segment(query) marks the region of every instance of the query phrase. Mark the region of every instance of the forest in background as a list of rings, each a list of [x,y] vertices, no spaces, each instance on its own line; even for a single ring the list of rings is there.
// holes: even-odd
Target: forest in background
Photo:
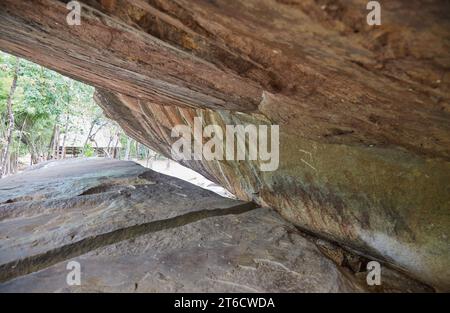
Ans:
[[[158,157],[154,152],[128,137],[116,123],[106,118],[93,99],[94,88],[90,86],[28,61],[0,52],[0,177],[13,174],[27,167],[47,160],[78,156],[102,156],[123,159],[149,159]],[[102,147],[99,146],[99,141],[103,141]]]

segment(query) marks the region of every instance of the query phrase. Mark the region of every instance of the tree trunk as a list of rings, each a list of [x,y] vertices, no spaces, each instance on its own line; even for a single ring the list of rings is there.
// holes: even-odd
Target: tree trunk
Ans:
[[[136,155],[136,160],[139,160],[139,150],[140,144],[136,141],[135,140]]]
[[[22,141],[23,130],[24,130],[26,124],[27,118],[26,116],[25,118],[20,131],[19,136],[17,151],[16,163],[16,167],[18,170],[18,161],[20,154],[20,148]]]
[[[53,149],[53,155],[52,153],[53,159],[58,159],[59,157],[59,144],[60,130],[60,126],[58,125],[57,124],[56,128],[54,140]]]
[[[150,161],[152,157],[151,152],[150,154],[150,149],[148,148],[146,148],[146,167],[152,169],[152,163],[150,163]]]
[[[34,144],[31,139],[27,133],[23,133],[22,136],[22,142],[27,146],[30,153],[30,166],[34,164],[37,164],[38,160],[38,152]]]
[[[30,143],[30,165],[33,165],[39,163],[39,154],[36,149],[33,143]]]
[[[110,157],[111,156],[110,147],[112,142],[114,138],[114,137],[115,136],[111,135],[108,142],[107,147],[106,146],[105,151],[106,157]]]
[[[116,143],[115,141],[114,149],[112,153],[113,154],[113,158],[121,159],[120,158],[120,153],[118,153],[118,146],[120,138],[120,135],[117,131],[116,136]]]
[[[47,156],[47,160],[55,157],[55,147],[56,143],[59,139],[59,116],[57,116],[53,130],[52,136],[48,147]]]
[[[61,158],[63,158],[64,160],[66,153],[65,144],[67,136],[69,121],[70,117],[68,113],[66,120],[66,122],[64,128],[64,134],[62,142],[62,151]]]
[[[93,121],[92,121],[89,131],[82,148],[83,150],[83,154],[84,152],[84,150],[88,142],[91,137],[92,132],[96,122],[96,120],[95,120]]]
[[[16,89],[17,85],[18,72],[20,66],[18,57],[16,60],[13,79],[9,94],[7,100],[7,105],[9,121],[9,124],[6,136],[6,144],[3,151],[1,168],[0,173],[0,177],[4,176],[4,175],[8,174],[7,162],[9,158],[10,148],[12,142],[12,138],[14,126],[14,115],[12,107],[12,99]]]
[[[130,158],[131,141],[131,140],[128,136],[127,138],[127,144],[125,154],[125,160],[129,160]]]

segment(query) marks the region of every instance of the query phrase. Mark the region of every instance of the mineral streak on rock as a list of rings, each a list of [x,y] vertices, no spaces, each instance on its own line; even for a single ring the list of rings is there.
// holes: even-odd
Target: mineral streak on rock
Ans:
[[[284,217],[301,228],[349,246],[362,253],[385,261],[440,290],[450,290],[450,251],[448,243],[450,228],[450,7],[449,1],[382,1],[382,25],[374,28],[366,24],[366,1],[272,0],[206,1],[170,0],[124,0],[83,1],[81,26],[70,26],[64,21],[68,12],[63,1],[51,0],[24,1],[2,0],[0,4],[0,49],[21,56],[98,87],[96,98],[107,114],[139,141],[170,157],[170,130],[174,125],[192,123],[193,116],[203,114],[205,122],[219,125],[248,123],[280,125],[280,167],[276,172],[262,173],[254,161],[192,161],[185,164],[235,193],[239,198],[275,208]]]
[[[131,291],[136,283],[138,291],[350,291],[359,289],[339,271],[338,267],[320,253],[313,243],[303,237],[295,228],[268,209],[258,209],[256,214],[246,214],[256,208],[255,204],[227,199],[180,180],[150,171],[131,162],[98,159],[50,162],[45,166],[0,181],[0,196],[5,200],[10,191],[4,191],[5,187],[22,194],[21,198],[8,199],[1,207],[0,235],[1,240],[0,291]],[[66,283],[66,264],[70,259],[82,263],[82,287],[69,287]],[[52,191],[43,197],[39,190]],[[18,188],[20,182],[26,188]],[[19,206],[27,208],[19,211]],[[266,236],[259,236],[262,231]]]
[[[271,209],[261,208],[252,203],[225,198],[184,181],[148,170],[132,162],[100,159],[70,159],[46,164],[0,181],[0,252],[0,292],[109,292],[163,292],[334,292],[369,291],[365,281],[365,269],[361,266],[349,269],[333,255],[342,254],[346,259],[355,258],[354,265],[361,259],[351,255],[331,243],[316,240],[305,235]],[[385,267],[382,287],[373,291],[431,291],[429,287]],[[69,272],[66,267],[69,261],[76,261],[81,265],[80,286],[68,286],[66,278]]]

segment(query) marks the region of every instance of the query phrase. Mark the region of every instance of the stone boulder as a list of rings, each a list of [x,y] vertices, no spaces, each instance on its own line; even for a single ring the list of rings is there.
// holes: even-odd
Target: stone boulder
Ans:
[[[91,291],[200,292],[272,292],[353,291],[354,287],[333,262],[324,256],[311,241],[304,238],[294,226],[284,221],[273,210],[258,208],[253,204],[225,198],[180,180],[150,171],[132,162],[96,159],[82,160],[52,162],[0,181],[0,252],[0,291],[49,292]],[[81,264],[82,285],[72,287],[66,284],[67,264],[73,259]]]
[[[367,256],[390,264],[439,290],[450,290],[450,250],[448,244],[450,225],[450,41],[450,6],[447,0],[415,1],[382,1],[382,26],[368,26],[366,0],[235,0],[150,0],[82,0],[81,25],[68,26],[66,1],[50,0],[23,1],[2,0],[0,4],[0,49],[34,61],[97,87],[96,99],[107,115],[118,122],[130,136],[169,157],[173,140],[169,131],[176,125],[192,125],[194,116],[203,116],[204,124],[229,125],[280,125],[280,166],[275,172],[261,172],[256,161],[190,161],[185,164],[226,188],[243,200],[274,208],[285,218],[303,230],[336,242]]]
[[[181,180],[151,171],[132,162],[100,159],[72,159],[62,161],[50,162],[17,175],[0,180],[0,292],[316,292],[340,292],[371,291],[365,283],[365,268],[350,270],[342,264],[343,260],[358,259],[332,244],[306,235],[269,208],[260,208],[254,204],[226,198]],[[388,268],[383,268],[383,287],[372,291],[430,291],[428,287]],[[81,265],[81,286],[68,286],[66,279],[70,271],[66,267],[73,260]]]

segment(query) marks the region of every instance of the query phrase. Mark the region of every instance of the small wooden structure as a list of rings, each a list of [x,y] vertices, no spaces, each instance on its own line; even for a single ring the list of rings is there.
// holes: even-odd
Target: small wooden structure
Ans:
[[[58,143],[55,147],[55,157],[59,158],[76,157],[84,155],[83,149],[88,145],[93,149],[94,156],[103,157],[119,158],[119,154],[122,146],[121,146],[118,130],[106,124],[101,125],[97,125],[93,127],[80,119],[76,124],[78,127],[69,129],[66,134],[62,133],[58,134],[59,138]]]

